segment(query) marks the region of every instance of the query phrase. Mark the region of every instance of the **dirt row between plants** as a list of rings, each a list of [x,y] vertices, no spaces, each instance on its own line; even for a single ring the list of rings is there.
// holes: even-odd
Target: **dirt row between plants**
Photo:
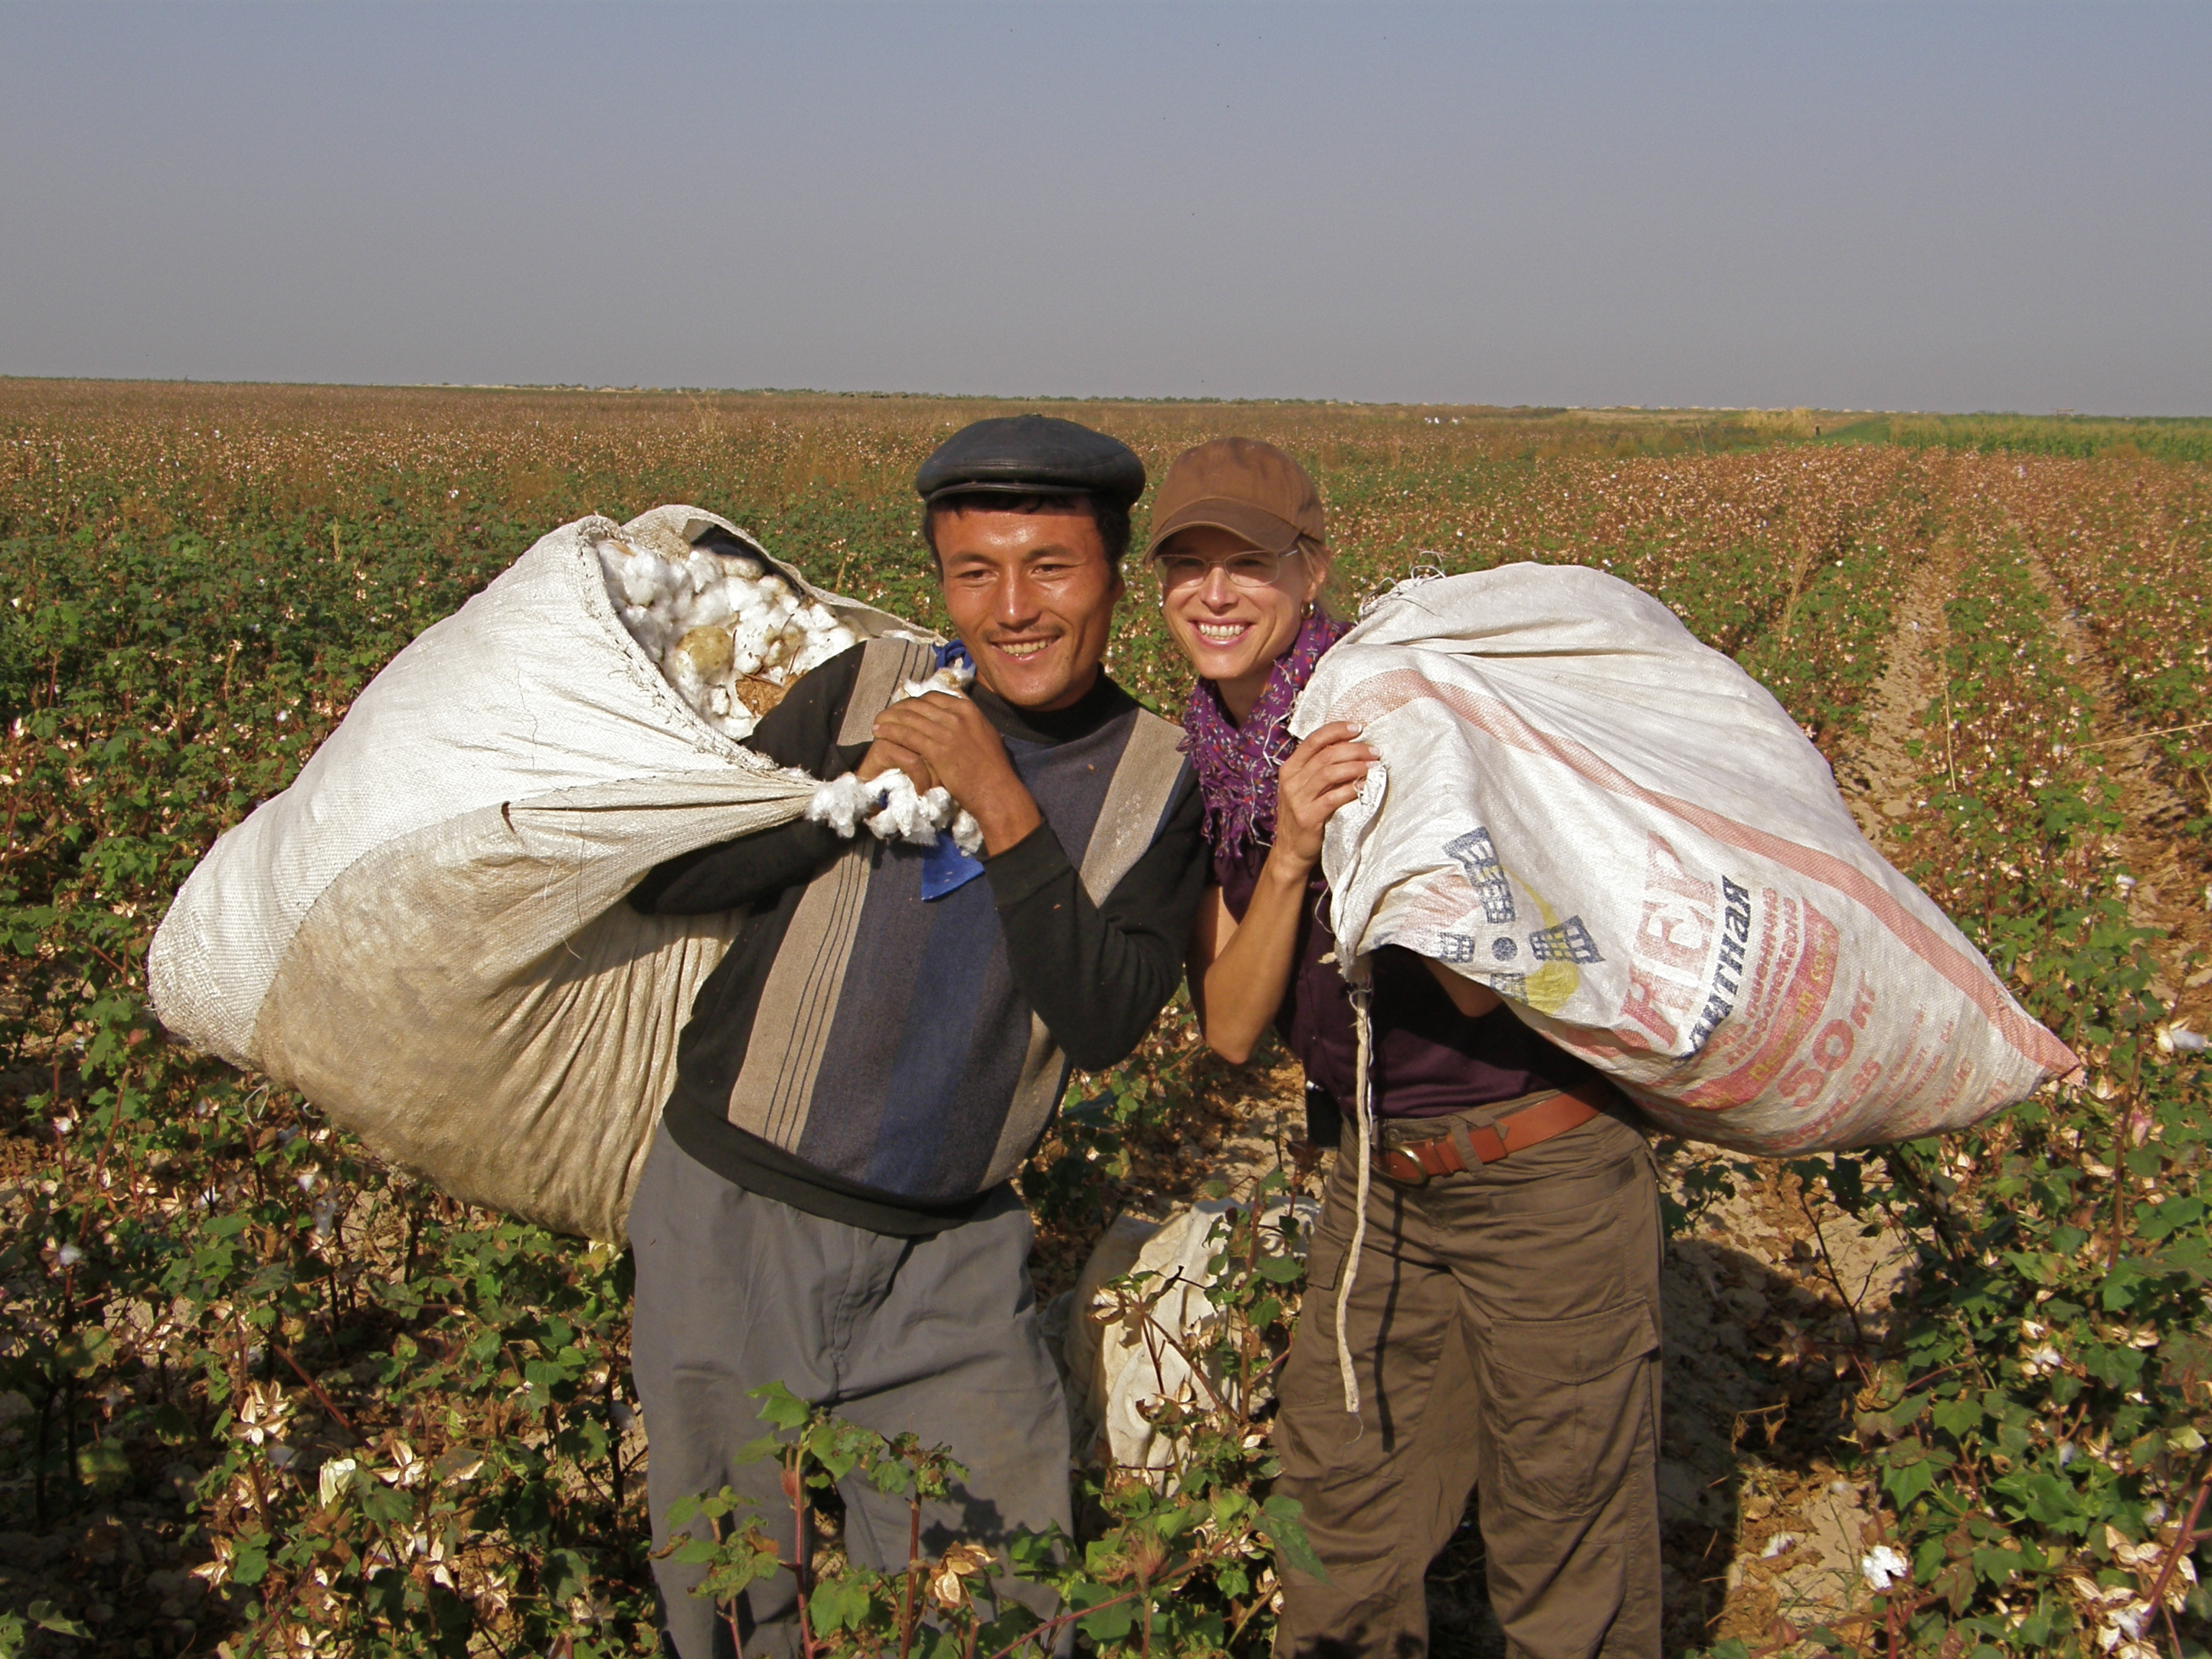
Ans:
[[[1778,1619],[1802,1629],[1844,1615],[1868,1599],[1856,1560],[1877,1535],[1877,1495],[1836,1466],[1851,1424],[1851,1351],[1870,1357],[1881,1347],[1894,1299],[1909,1289],[1910,1242],[1891,1231],[1868,1236],[1776,1165],[1765,1164],[1671,1251],[1668,1273],[1669,1406],[1662,1502],[1668,1528],[1669,1650],[1733,1635],[1759,1644],[1777,1640]],[[2212,1022],[2212,860],[2178,829],[2197,810],[2160,776],[2149,746],[2130,741],[2112,674],[2092,635],[2039,559],[2029,568],[2050,603],[2051,622],[2087,690],[2124,823],[2113,849],[2135,881],[2128,895],[2132,918],[2163,935],[2154,948],[2166,970],[2151,991],[2196,1030]],[[1836,767],[1838,787],[1870,842],[1901,863],[1908,860],[1891,831],[1923,805],[1925,786],[1943,768],[1946,606],[1962,578],[1963,543],[1940,535],[1900,605],[1884,672],[1869,703],[1868,734]],[[1701,1639],[1689,1629],[1696,1589],[1714,1609]],[[1699,1528],[1711,1528],[1715,1546],[1692,1570],[1687,1549]]]
[[[2212,863],[2199,846],[2179,834],[2179,825],[2200,811],[2159,775],[2155,747],[2130,736],[2112,675],[2092,630],[2083,622],[2044,559],[2031,554],[2029,572],[2051,604],[2054,627],[2091,697],[2096,726],[2104,740],[2104,776],[2120,788],[2117,805],[2126,822],[2118,837],[2118,854],[2134,883],[2127,896],[2130,917],[2136,926],[2157,929],[2165,936],[2154,948],[2166,971],[2151,987],[2154,994],[2198,1032],[2212,1023]]]
[[[1890,1229],[1866,1229],[1778,1163],[1735,1160],[1708,1147],[1684,1146],[1670,1160],[1679,1177],[1700,1164],[1731,1169],[1737,1192],[1709,1209],[1669,1251],[1665,1273],[1668,1389],[1661,1472],[1670,1652],[1733,1636],[1759,1644],[1777,1639],[1778,1620],[1801,1629],[1845,1617],[1868,1598],[1857,1564],[1877,1534],[1877,1499],[1866,1481],[1844,1469],[1861,1362],[1881,1350],[1913,1254],[1909,1241]],[[1943,694],[1946,603],[1954,591],[1962,551],[1955,538],[1941,536],[1908,586],[1868,709],[1867,734],[1835,767],[1838,788],[1868,838],[1887,856],[1899,852],[1887,831],[1916,808],[1926,769],[1907,746],[1925,735],[1924,715]]]

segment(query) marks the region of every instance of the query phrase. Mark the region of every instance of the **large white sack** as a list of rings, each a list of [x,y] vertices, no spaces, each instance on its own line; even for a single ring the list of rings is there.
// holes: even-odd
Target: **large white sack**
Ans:
[[[1382,757],[1358,799],[1334,817],[1322,857],[1346,967],[1386,944],[1403,946],[1497,990],[1525,1024],[1602,1069],[1666,1128],[1765,1156],[1863,1146],[1966,1126],[2079,1065],[2069,1049],[2025,1013],[1947,916],[1868,844],[1837,792],[1829,767],[1775,699],[1726,656],[1700,644],[1658,600],[1599,570],[1524,563],[1457,577],[1400,584],[1322,659],[1291,722],[1300,738],[1331,720],[1357,721]]]
[[[730,945],[732,917],[642,917],[618,901],[649,868],[668,857],[799,817],[815,781],[776,769],[710,727],[678,694],[617,619],[594,546],[608,537],[675,554],[725,520],[690,507],[662,507],[624,526],[588,517],[546,535],[482,592],[410,644],[372,681],[291,785],[218,840],[179,892],[149,952],[151,997],[164,1026],[184,1041],[296,1089],[384,1157],[460,1196],[590,1237],[617,1238],[657,1114],[672,1084],[677,1037],[697,988]],[[812,590],[788,565],[775,568],[866,638],[903,628],[895,617]]]

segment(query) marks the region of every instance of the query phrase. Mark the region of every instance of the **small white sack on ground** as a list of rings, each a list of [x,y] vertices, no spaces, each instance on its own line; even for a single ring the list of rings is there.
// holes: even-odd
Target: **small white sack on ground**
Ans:
[[[690,507],[660,507],[623,526],[595,516],[555,530],[459,611],[413,641],[373,680],[290,787],[217,841],[179,892],[149,953],[152,1000],[166,1028],[187,1042],[297,1090],[385,1158],[460,1197],[590,1237],[619,1238],[633,1184],[674,1074],[676,1041],[698,988],[730,945],[732,917],[643,917],[618,901],[653,866],[678,854],[799,817],[818,782],[754,757],[677,689],[617,613],[605,573],[611,558],[684,566],[711,525],[747,539],[726,520]],[[748,556],[857,640],[907,629],[896,617],[822,592],[748,542]],[[816,649],[836,636],[817,625]]]
[[[1727,656],[1700,644],[1660,601],[1599,570],[1521,563],[1469,575],[1401,583],[1321,660],[1291,722],[1298,738],[1334,720],[1356,722],[1382,757],[1362,793],[1329,823],[1322,854],[1345,967],[1387,944],[1431,957],[1497,991],[1523,1023],[1601,1069],[1667,1130],[1765,1156],[1869,1146],[1966,1127],[2079,1066],[2075,1055],[2024,1012],[1949,919],[1866,841],[1837,792],[1828,765],[1775,699]]]
[[[1103,1234],[1076,1286],[1066,1347],[1071,1388],[1070,1408],[1079,1460],[1101,1459],[1127,1468],[1163,1468],[1174,1462],[1175,1441],[1149,1421],[1145,1413],[1164,1401],[1188,1404],[1205,1399],[1204,1386],[1170,1338],[1191,1348],[1217,1316],[1206,1291],[1215,1281],[1207,1267],[1222,1245],[1211,1237],[1216,1222],[1248,1205],[1228,1200],[1201,1201],[1159,1223],[1125,1215]],[[1112,1310],[1115,1299],[1101,1292],[1109,1281],[1136,1272],[1154,1274],[1143,1290],[1160,1296],[1146,1321],[1099,1320],[1091,1315]],[[1319,1213],[1318,1202],[1304,1195],[1269,1200],[1262,1224],[1279,1226],[1286,1206],[1297,1224],[1296,1254],[1303,1256]]]

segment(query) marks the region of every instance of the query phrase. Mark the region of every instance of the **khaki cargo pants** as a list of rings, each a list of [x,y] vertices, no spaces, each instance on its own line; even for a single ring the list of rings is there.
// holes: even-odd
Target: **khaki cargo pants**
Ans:
[[[1366,1240],[1346,1321],[1362,1397],[1357,1420],[1345,1412],[1334,1346],[1334,1296],[1356,1205],[1356,1128],[1346,1131],[1310,1254],[1309,1289],[1283,1376],[1276,1443],[1284,1470],[1276,1490],[1297,1499],[1330,1583],[1289,1572],[1276,1654],[1302,1659],[1352,1655],[1413,1659],[1428,1650],[1424,1574],[1477,1493],[1490,1596],[1514,1659],[1644,1659],[1660,1653],[1660,1564],[1656,1470],[1660,1385],[1660,1221],[1655,1163],[1640,1133],[1603,1115],[1498,1163],[1410,1188],[1373,1176]],[[1443,1135],[1453,1118],[1383,1124],[1386,1145]],[[1520,1102],[1459,1115],[1464,1122],[1487,1122]]]

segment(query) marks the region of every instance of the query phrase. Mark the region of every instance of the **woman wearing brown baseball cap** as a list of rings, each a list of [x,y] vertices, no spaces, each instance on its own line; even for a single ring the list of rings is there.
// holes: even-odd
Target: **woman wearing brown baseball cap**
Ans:
[[[1477,1493],[1492,1606],[1519,1659],[1657,1655],[1661,1614],[1656,1492],[1660,1221],[1654,1168],[1629,1106],[1585,1065],[1522,1026],[1492,993],[1401,949],[1373,953],[1370,1091],[1378,1131],[1363,1248],[1346,1296],[1340,1285],[1358,1207],[1353,1157],[1339,1158],[1309,1256],[1308,1297],[1279,1385],[1279,1491],[1299,1500],[1328,1583],[1285,1567],[1279,1656],[1405,1655],[1426,1651],[1425,1571]],[[1158,488],[1148,550],[1170,632],[1197,672],[1184,738],[1202,790],[1212,878],[1194,928],[1189,978],[1208,1045],[1241,1064],[1270,1024],[1304,1066],[1310,1090],[1348,1101],[1359,1064],[1353,1017],[1329,926],[1319,854],[1328,817],[1358,793],[1376,753],[1341,722],[1292,742],[1287,720],[1316,662],[1348,629],[1322,603],[1331,567],[1319,492],[1297,462],[1272,445],[1229,437],[1185,452]],[[1360,1407],[1348,1413],[1337,1359],[1340,1301]]]

